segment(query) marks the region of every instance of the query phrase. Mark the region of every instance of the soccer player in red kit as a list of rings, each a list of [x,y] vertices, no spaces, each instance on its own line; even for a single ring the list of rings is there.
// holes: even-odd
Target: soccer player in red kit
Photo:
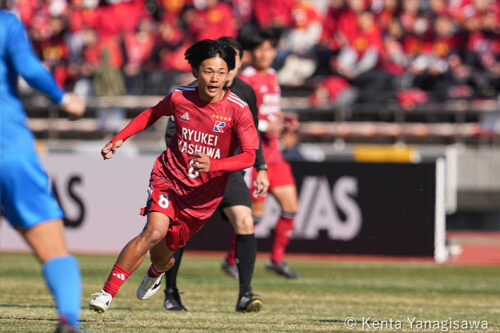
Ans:
[[[105,312],[122,284],[140,265],[149,250],[152,263],[137,291],[138,299],[148,299],[159,290],[163,274],[174,264],[173,253],[185,244],[204,224],[222,200],[229,173],[252,166],[255,159],[255,151],[259,146],[259,141],[250,110],[244,102],[224,87],[229,71],[235,68],[235,50],[224,42],[210,40],[203,40],[192,45],[186,52],[185,57],[191,66],[193,75],[198,81],[198,87],[179,87],[153,107],[146,110],[135,118],[101,150],[104,159],[109,159],[128,138],[152,125],[162,116],[174,116],[177,132],[165,151],[156,160],[150,178],[150,197],[146,208],[147,222],[142,232],[128,243],[121,252],[103,288],[89,303],[89,308],[99,312]],[[232,156],[238,147],[241,153]]]
[[[250,38],[249,47],[252,57],[252,66],[247,67],[239,77],[254,89],[257,99],[257,104],[259,111],[259,124],[258,129],[261,133],[261,139],[264,158],[268,166],[268,175],[270,183],[269,191],[277,200],[281,207],[282,212],[275,229],[271,257],[266,265],[266,269],[288,278],[299,278],[300,274],[292,270],[283,260],[283,256],[292,234],[294,217],[298,209],[297,191],[289,163],[284,160],[279,147],[279,137],[283,129],[284,116],[280,107],[281,93],[276,72],[270,67],[276,55],[276,46],[277,42],[268,32],[260,31]],[[254,195],[255,187],[251,187],[250,191],[252,199],[252,212],[254,216],[254,221],[258,222],[262,217],[264,213],[265,197],[258,197]],[[290,127],[296,127],[293,120]],[[254,169],[253,179],[257,173]]]

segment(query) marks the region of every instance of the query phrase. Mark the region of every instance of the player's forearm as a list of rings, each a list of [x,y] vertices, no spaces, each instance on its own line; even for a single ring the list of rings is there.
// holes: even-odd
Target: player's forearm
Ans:
[[[110,141],[115,142],[119,140],[125,140],[134,135],[146,129],[156,122],[161,116],[158,112],[154,112],[154,108],[148,108],[136,117],[122,130]]]
[[[210,160],[210,171],[225,171],[229,172],[241,170],[245,169],[253,165],[256,155],[255,150],[251,149],[252,150],[247,150],[237,155],[218,160],[214,159]]]

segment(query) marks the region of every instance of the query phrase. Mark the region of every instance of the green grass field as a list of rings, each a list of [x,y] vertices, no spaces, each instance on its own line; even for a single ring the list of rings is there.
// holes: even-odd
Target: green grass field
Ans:
[[[100,290],[115,259],[111,256],[79,256],[83,278],[82,317],[82,328],[92,332],[238,332],[354,332],[372,331],[383,332],[464,332],[473,330],[453,330],[454,322],[463,325],[463,321],[488,321],[488,329],[475,331],[500,332],[500,267],[461,266],[422,264],[362,263],[311,261],[290,261],[291,266],[303,273],[303,279],[290,281],[265,272],[263,260],[258,260],[254,276],[253,289],[264,299],[264,308],[260,313],[245,314],[235,313],[234,308],[237,296],[237,282],[226,275],[219,269],[220,259],[195,256],[188,253],[184,258],[178,281],[184,304],[190,311],[186,313],[166,312],[162,307],[163,297],[160,293],[147,301],[136,300],[135,291],[149,263],[148,259],[124,285],[108,311],[103,314],[91,313],[86,307],[91,294]],[[31,255],[0,253],[0,332],[50,332],[54,329],[56,316],[51,296],[47,291],[37,262]],[[343,322],[351,316],[358,322],[354,330],[348,330]],[[428,326],[434,321],[440,321],[439,328]],[[411,327],[407,317],[414,320]]]

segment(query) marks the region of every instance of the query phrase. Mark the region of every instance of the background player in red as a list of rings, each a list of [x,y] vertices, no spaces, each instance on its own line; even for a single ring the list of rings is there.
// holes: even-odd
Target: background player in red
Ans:
[[[299,278],[300,274],[291,270],[283,260],[283,256],[292,234],[294,217],[298,209],[298,201],[296,187],[289,163],[284,160],[279,145],[279,137],[283,130],[284,118],[280,105],[281,93],[276,73],[271,67],[273,61],[276,55],[276,46],[277,42],[270,33],[259,31],[252,36],[248,44],[252,57],[252,66],[247,67],[239,77],[255,90],[259,112],[259,129],[261,137],[264,158],[268,166],[268,175],[270,183],[269,191],[277,200],[281,207],[282,212],[275,229],[271,257],[265,267],[269,270],[289,278]],[[250,191],[252,200],[252,212],[257,223],[264,214],[265,197],[258,197],[254,195],[255,187],[251,187]],[[297,120],[287,122],[289,128],[294,129],[298,126]],[[253,180],[257,171],[253,170]]]
[[[176,89],[155,106],[146,110],[136,117],[101,150],[104,159],[109,159],[124,142],[128,138],[152,125],[163,115],[175,117],[176,134],[165,151],[156,160],[150,178],[150,197],[145,211],[148,217],[145,228],[123,248],[103,288],[89,303],[89,308],[99,312],[107,310],[113,298],[127,278],[139,267],[149,250],[152,263],[137,291],[138,299],[148,299],[160,289],[162,275],[175,263],[172,254],[186,243],[204,224],[213,213],[222,199],[229,172],[251,167],[255,159],[255,151],[259,146],[258,136],[248,105],[224,87],[228,74],[235,66],[235,50],[221,41],[203,40],[192,45],[186,52],[185,57],[191,66],[193,75],[198,81],[198,87],[181,87]],[[242,152],[232,157],[237,148]]]

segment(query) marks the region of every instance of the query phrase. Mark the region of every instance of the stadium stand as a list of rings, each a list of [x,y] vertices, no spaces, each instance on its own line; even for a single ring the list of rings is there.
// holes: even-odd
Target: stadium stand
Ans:
[[[247,0],[233,1],[172,1],[132,0],[128,1],[56,0],[52,1],[27,0],[16,2],[13,9],[27,26],[35,50],[63,87],[73,89],[87,98],[91,111],[84,122],[69,123],[54,111],[46,111],[46,104],[36,95],[24,99],[31,118],[29,122],[38,138],[101,138],[146,107],[152,104],[176,85],[185,83],[191,79],[188,66],[183,59],[184,50],[192,41],[226,35],[239,36],[242,41],[256,28],[268,28],[275,32],[280,41],[276,66],[284,93],[284,109],[298,114],[302,124],[299,133],[301,141],[322,142],[341,139],[346,142],[362,142],[367,140],[384,143],[402,142],[417,143],[498,143],[498,100],[500,69],[500,2],[491,0],[478,1],[410,0],[345,0],[327,1],[285,0],[269,2]],[[105,124],[109,119],[101,115],[113,112],[111,127]],[[39,116],[47,117],[55,121],[46,123],[36,120]]]

